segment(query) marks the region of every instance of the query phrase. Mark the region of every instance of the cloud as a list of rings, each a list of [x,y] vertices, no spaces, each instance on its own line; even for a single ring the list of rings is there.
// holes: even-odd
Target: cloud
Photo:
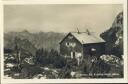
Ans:
[[[62,4],[60,5],[5,5],[4,8],[4,26],[5,32],[14,31],[21,31],[25,29],[26,29],[31,32],[37,32],[42,31],[47,32],[51,31],[56,32],[67,32],[76,31],[76,27],[77,27],[81,30],[79,31],[85,31],[86,28],[90,28],[91,30],[97,32],[95,33],[100,33],[109,28],[110,28],[111,25],[117,14],[123,10],[123,9],[122,5],[116,4],[106,4],[102,5],[94,4],[76,4],[74,5],[70,4],[66,5]],[[98,31],[95,31],[96,30]]]

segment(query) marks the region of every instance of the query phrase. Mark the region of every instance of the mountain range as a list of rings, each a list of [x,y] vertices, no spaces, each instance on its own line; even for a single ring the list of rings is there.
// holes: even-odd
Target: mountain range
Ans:
[[[59,42],[64,38],[67,33],[63,33],[51,32],[46,32],[30,33],[29,31],[25,30],[21,32],[12,32],[4,33],[4,48],[8,48],[13,49],[15,44],[14,41],[16,36],[17,37],[21,39],[21,40],[26,39],[37,49],[43,48],[47,50],[49,50],[53,49],[59,51]],[[104,39],[106,42],[106,53],[114,54],[118,56],[121,56],[123,53],[123,12],[120,12],[116,17],[113,23],[112,22],[112,26],[107,30],[100,34],[100,37]],[[24,43],[24,45],[26,44],[28,43]]]
[[[66,34],[65,33],[61,33],[49,32],[43,32],[35,33],[31,33],[26,30],[25,30],[21,32],[12,32],[4,33],[4,48],[9,48],[13,49],[14,45],[14,41],[15,37],[17,37],[21,39],[21,40],[26,39],[30,41],[28,42],[31,42],[35,47],[37,49],[43,48],[47,50],[55,49],[55,50],[59,51],[59,42],[63,39]]]

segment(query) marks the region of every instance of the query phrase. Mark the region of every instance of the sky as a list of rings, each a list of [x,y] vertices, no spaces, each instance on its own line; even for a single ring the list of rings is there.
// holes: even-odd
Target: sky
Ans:
[[[92,32],[99,34],[110,28],[115,18],[119,12],[123,11],[123,6],[119,4],[79,4],[58,4],[49,4],[41,5],[37,4],[39,5],[5,5],[4,8],[4,32],[9,32],[13,31],[20,32],[24,30],[28,30],[30,32],[41,32],[39,31],[46,32],[76,32],[78,27],[79,31],[86,31],[86,29],[88,29]]]

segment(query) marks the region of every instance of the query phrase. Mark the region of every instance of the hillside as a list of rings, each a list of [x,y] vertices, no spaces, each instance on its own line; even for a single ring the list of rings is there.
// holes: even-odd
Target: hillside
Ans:
[[[109,27],[111,28],[101,34],[100,36],[106,41],[106,51],[107,53],[111,53],[119,57],[121,57],[121,56],[123,53],[123,12],[120,12],[116,17],[111,27]]]
[[[65,34],[63,33],[48,32],[43,32],[35,33],[31,33],[26,30],[25,30],[21,32],[9,32],[4,34],[4,47],[7,48],[14,48],[14,41],[15,37],[17,37],[21,39],[22,41],[22,39],[26,39],[30,41],[37,49],[42,48],[44,48],[48,50],[52,49],[59,50],[59,44],[60,40],[64,38]]]

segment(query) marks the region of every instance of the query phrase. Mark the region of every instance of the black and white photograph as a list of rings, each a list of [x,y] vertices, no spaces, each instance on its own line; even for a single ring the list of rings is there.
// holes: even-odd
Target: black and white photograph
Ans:
[[[124,64],[123,41],[123,4],[42,4],[40,5],[4,5],[4,79],[82,79],[105,78],[124,78]]]

